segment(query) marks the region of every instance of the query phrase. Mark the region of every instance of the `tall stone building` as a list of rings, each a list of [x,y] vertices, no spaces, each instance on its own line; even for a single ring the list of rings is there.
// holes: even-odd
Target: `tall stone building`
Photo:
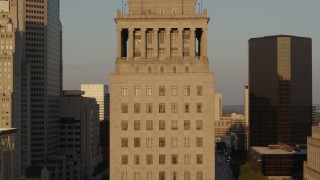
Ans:
[[[307,162],[304,163],[304,180],[313,180],[320,179],[320,126],[318,125],[312,127],[312,137],[308,137],[308,143],[307,152],[308,150]]]
[[[167,180],[171,179],[198,180],[205,180],[214,179],[214,87],[214,74],[208,71],[209,61],[207,55],[207,27],[209,20],[205,10],[201,13],[196,13],[196,0],[161,1],[149,0],[142,1],[138,0],[128,0],[128,15],[119,11],[115,20],[117,28],[117,48],[116,71],[110,75],[110,178],[114,180]]]
[[[1,16],[0,21],[1,34],[0,85],[0,89],[2,97],[0,101],[1,107],[5,107],[2,112],[1,116],[5,117],[3,122],[2,117],[0,127],[4,127],[8,128],[13,127],[18,129],[15,140],[15,167],[17,176],[25,174],[26,167],[32,164],[45,164],[48,156],[58,153],[59,149],[59,96],[61,95],[62,81],[62,33],[62,29],[59,17],[59,0],[39,0],[35,1],[23,0],[0,0],[0,12]]]

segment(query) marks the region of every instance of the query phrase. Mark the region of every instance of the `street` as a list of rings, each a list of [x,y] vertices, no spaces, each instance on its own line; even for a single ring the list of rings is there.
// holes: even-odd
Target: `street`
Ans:
[[[215,164],[216,180],[232,180],[236,179],[234,178],[230,169],[228,165],[227,164],[224,154],[220,153],[216,150]]]

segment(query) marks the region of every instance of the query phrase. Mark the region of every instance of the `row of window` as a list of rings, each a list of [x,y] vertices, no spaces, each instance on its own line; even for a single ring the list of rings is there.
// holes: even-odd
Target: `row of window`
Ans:
[[[158,147],[162,148],[165,147],[166,147],[166,138],[164,137],[159,137],[158,142]],[[136,149],[137,148],[141,147],[141,138],[136,137],[136,138],[133,139],[133,145]],[[122,138],[121,141],[121,146],[122,148],[126,148],[129,147],[129,142],[128,138]],[[171,147],[173,148],[177,148],[178,146],[178,138],[176,137],[172,137],[171,140]],[[153,146],[153,140],[151,137],[147,137],[149,138],[146,138],[146,147],[148,148],[152,148]],[[196,147],[203,147],[203,137],[196,137]],[[184,147],[190,147],[190,139],[189,137],[185,137],[184,140]]]
[[[121,129],[122,131],[126,131],[129,129],[129,125],[128,120],[122,120],[121,123]],[[150,120],[147,120],[146,123],[146,130],[154,130],[154,121]],[[166,130],[166,121],[164,120],[159,120],[158,127],[160,131]],[[133,129],[136,130],[141,130],[141,124],[140,120],[134,120],[133,123]],[[196,120],[195,130],[203,130],[203,121],[201,120]],[[189,120],[184,120],[183,125],[184,130],[190,130],[191,128],[191,121]],[[176,120],[171,120],[171,130],[178,130],[178,121]]]
[[[178,178],[178,173],[175,171],[168,173],[167,173],[164,171],[160,171],[159,173],[153,174],[154,173],[150,171],[146,173],[146,180],[177,180]],[[192,177],[192,176],[190,171],[186,171],[181,175],[183,178],[183,180],[203,180],[203,172],[201,171],[196,171],[196,174],[195,179],[190,178]],[[134,180],[142,180],[140,172],[134,172],[134,175],[133,173]],[[128,180],[128,173],[126,172],[121,172],[121,180]],[[158,179],[157,177],[158,175]]]
[[[171,159],[170,164],[175,164],[173,165],[179,164],[178,154],[171,154]],[[152,154],[148,154],[147,156],[146,154],[146,162],[144,162],[148,165],[152,165],[154,162],[154,158]],[[162,165],[166,164],[166,155],[164,154],[160,154],[158,158],[158,164]],[[203,164],[204,159],[203,158],[203,154],[196,154],[195,164]],[[140,155],[134,155],[133,159],[133,163],[134,165],[138,165],[142,164],[141,162]],[[127,165],[129,164],[129,160],[128,155],[122,155],[121,160],[121,164],[123,165]],[[184,164],[186,164],[186,165],[190,164],[191,159],[189,154],[185,154],[184,157]]]
[[[121,96],[124,97],[128,96],[129,94],[129,90],[128,86],[121,86]],[[184,96],[190,96],[191,94],[191,87],[189,86],[184,86],[184,91],[183,91]],[[177,96],[178,94],[178,86],[171,86],[171,96]],[[153,92],[153,86],[146,86],[146,96],[152,96]],[[159,86],[159,96],[165,96],[166,94],[166,87],[164,86]],[[140,96],[141,93],[140,92],[141,89],[140,86],[134,86],[133,93],[134,91],[134,96]],[[196,92],[197,96],[202,96],[203,94],[203,86],[196,86]]]
[[[166,104],[164,103],[159,103],[158,107],[159,113],[166,113]],[[128,107],[128,103],[121,103],[121,113],[128,113],[129,108]],[[171,103],[171,113],[178,113],[178,103]],[[146,106],[146,113],[153,113],[153,104],[151,103],[147,103]],[[203,104],[201,103],[197,103],[196,106],[196,112],[198,113],[202,113],[203,111]],[[134,103],[134,113],[140,113],[141,108],[140,103]],[[184,106],[184,113],[190,113],[190,105],[189,103],[185,103]]]

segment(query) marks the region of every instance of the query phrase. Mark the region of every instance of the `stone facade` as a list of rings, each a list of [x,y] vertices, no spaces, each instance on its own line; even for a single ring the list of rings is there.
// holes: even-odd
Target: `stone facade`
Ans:
[[[305,162],[304,167],[304,180],[315,180],[320,179],[320,135],[320,126],[314,126],[312,129],[312,137],[309,137],[307,141],[308,141],[308,153],[307,162]]]

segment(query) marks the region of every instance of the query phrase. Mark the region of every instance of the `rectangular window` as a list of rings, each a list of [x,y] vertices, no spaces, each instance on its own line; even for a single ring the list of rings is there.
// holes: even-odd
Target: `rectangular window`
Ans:
[[[190,147],[190,138],[189,137],[185,137],[184,139],[184,143],[185,147]]]
[[[161,171],[160,173],[159,171],[159,180],[166,180],[166,176],[165,172]]]
[[[134,130],[140,130],[140,120],[134,120]]]
[[[171,34],[171,44],[177,44],[178,42],[178,31],[174,30],[176,31],[172,31]]]
[[[185,154],[184,157],[184,164],[188,165],[189,163],[190,165],[190,155],[189,154]]]
[[[190,30],[186,30],[184,31],[183,32],[183,43],[185,44],[189,44],[190,42]]]
[[[134,96],[140,96],[140,86],[134,86]]]
[[[140,48],[135,48],[134,51],[134,57],[141,57],[141,53]]]
[[[164,44],[165,42],[165,31],[160,31],[159,34],[159,44]]]
[[[140,159],[139,155],[134,155],[134,163],[135,165],[139,165],[140,163]]]
[[[190,86],[184,86],[184,96],[190,96]]]
[[[148,48],[147,51],[147,58],[152,58],[153,56],[153,49]]]
[[[190,104],[189,103],[185,103],[184,107],[185,113],[189,113],[190,111]]]
[[[121,106],[121,112],[124,113],[128,113],[128,104],[126,103],[122,103]]]
[[[171,129],[174,130],[178,130],[178,121],[176,120],[172,120],[171,123]]]
[[[203,180],[203,172],[201,171],[197,171],[196,174],[196,180]]]
[[[172,48],[171,51],[171,55],[170,53],[171,57],[177,57],[178,55],[178,49],[176,48]]]
[[[121,86],[121,96],[124,96],[122,97],[127,96],[128,96],[128,87],[126,86]]]
[[[147,179],[145,180],[152,180],[152,172],[148,171],[150,172],[147,172]]]
[[[134,103],[134,113],[140,113],[140,103]]]
[[[152,138],[150,137],[149,136],[146,140],[146,147],[148,148],[152,148]]]
[[[122,147],[128,147],[128,138],[123,138],[121,139],[122,141]]]
[[[201,137],[196,137],[196,147],[203,147],[203,138]]]
[[[191,180],[190,177],[190,172],[189,171],[185,171],[184,174],[184,180]]]
[[[152,96],[152,86],[147,86],[146,89],[146,95],[148,96]]]
[[[159,164],[165,164],[165,155],[159,155]]]
[[[153,130],[153,121],[151,120],[147,120],[146,123],[146,130]]]
[[[165,96],[165,86],[160,86],[159,89],[159,96]]]
[[[172,180],[177,180],[177,173],[178,172],[174,171],[172,173]]]
[[[160,103],[159,106],[159,113],[165,113],[165,103]]]
[[[140,177],[140,172],[134,172],[134,180],[141,180]]]
[[[197,120],[196,123],[196,130],[203,130],[203,121],[201,120]]]
[[[121,180],[127,180],[127,174],[129,173],[125,172],[121,172]]]
[[[140,138],[134,138],[134,147],[140,147]]]
[[[203,111],[203,107],[202,103],[197,103],[197,113],[202,113]]]
[[[165,130],[165,120],[159,120],[159,130]]]
[[[153,32],[152,31],[148,31],[147,34],[147,44],[152,44],[153,42]]]
[[[151,155],[147,155],[146,158],[146,163],[149,165],[153,164],[153,156]]]
[[[172,156],[171,154],[171,164],[178,164],[178,155],[177,154],[173,154]]]
[[[123,132],[124,131],[128,130],[128,121],[126,120],[122,120],[121,124],[121,128]]]
[[[171,95],[173,96],[177,96],[178,92],[178,90],[177,86],[172,86],[171,89]]]
[[[185,120],[184,123],[184,130],[190,130],[190,120]]]
[[[172,138],[171,139],[171,147],[173,148],[177,148],[178,144],[178,138],[174,137]]]
[[[183,50],[183,57],[189,57],[190,55],[190,48],[188,47],[184,47]]]
[[[122,155],[122,160],[121,160],[123,165],[127,165],[128,163],[128,155]]]
[[[203,155],[201,154],[197,154],[196,157],[197,164],[203,164]]]
[[[146,106],[146,113],[152,113],[153,110],[152,103],[147,103]]]
[[[171,113],[178,113],[178,104],[176,103],[171,103]]]
[[[203,86],[197,86],[197,96],[202,96],[203,94]]]
[[[159,49],[159,52],[158,57],[159,55],[159,60],[164,60],[165,58],[165,49]]]
[[[165,147],[165,138],[164,137],[160,137],[159,140],[159,147]]]

